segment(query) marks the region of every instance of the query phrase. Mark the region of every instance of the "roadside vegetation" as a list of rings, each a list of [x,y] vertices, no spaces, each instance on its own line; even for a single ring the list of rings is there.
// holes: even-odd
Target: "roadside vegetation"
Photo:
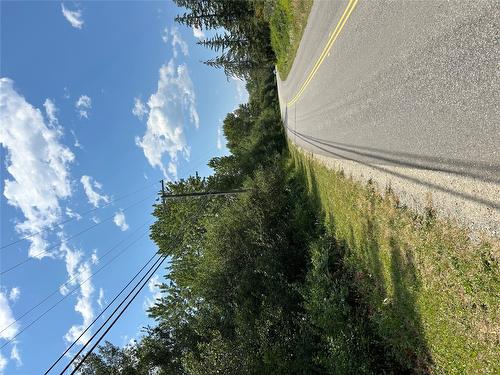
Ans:
[[[313,0],[277,0],[274,4],[270,18],[271,43],[276,56],[276,65],[281,79],[286,80],[291,68],[305,28],[307,24],[308,17],[312,6]]]
[[[424,216],[399,205],[396,197],[389,191],[382,195],[370,184],[364,186],[347,177],[340,171],[331,171],[307,154],[292,148],[291,154],[295,168],[306,177],[310,199],[317,202],[328,237],[332,237],[341,250],[335,254],[336,262],[342,265],[344,276],[349,278],[346,288],[357,300],[356,307],[364,314],[363,324],[383,346],[392,361],[400,364],[408,371],[420,373],[495,374],[500,372],[499,334],[500,330],[500,280],[499,263],[500,247],[498,241],[485,238],[479,242],[470,240],[468,232],[453,223],[436,219],[431,207]]]
[[[163,297],[147,312],[157,323],[145,329],[143,337],[137,343],[121,348],[107,343],[88,358],[80,372],[86,374],[308,374],[499,373],[499,244],[486,240],[474,244],[461,229],[436,219],[431,209],[422,217],[401,206],[391,192],[380,196],[372,186],[360,185],[341,173],[329,170],[286,142],[280,117],[274,69],[275,56],[271,47],[273,31],[272,17],[285,2],[253,1],[214,1],[176,0],[189,11],[177,18],[180,23],[201,28],[224,28],[226,33],[200,43],[219,54],[207,64],[224,69],[228,75],[246,78],[250,100],[224,118],[223,127],[230,155],[209,160],[214,174],[203,179],[197,175],[167,185],[168,192],[179,193],[243,188],[248,190],[240,195],[170,200],[166,206],[159,204],[154,207],[155,222],[151,228],[151,238],[170,262],[161,288]]]

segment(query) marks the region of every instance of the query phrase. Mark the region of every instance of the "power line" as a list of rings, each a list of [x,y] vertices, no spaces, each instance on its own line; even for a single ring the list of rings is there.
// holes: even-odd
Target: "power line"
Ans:
[[[107,310],[119,297],[125,290],[137,277],[147,266],[158,254],[156,252],[142,267],[133,277],[121,290],[113,299],[111,302],[106,305],[106,306],[99,314],[72,343],[66,349],[49,368],[44,374],[45,375],[49,373],[56,365],[69,351],[84,335],[91,327]]]
[[[20,335],[37,322],[49,312],[52,310],[63,301],[79,289],[80,286],[85,283],[120,256],[129,248],[134,244],[144,237],[147,232],[147,230],[141,234],[141,236],[136,239],[124,248],[116,255],[107,262],[81,283],[71,291],[60,299],[49,308],[46,310],[29,324],[21,330],[13,337],[11,338],[5,343],[0,347],[2,349],[14,340]]]
[[[83,362],[99,343],[111,328],[121,316],[143,288],[152,276],[158,269],[167,257],[161,256],[137,283],[134,287],[116,308],[106,320],[72,359],[63,370],[61,373],[64,373],[92,341],[127,300],[154,266],[158,263],[157,267],[153,271],[149,276],[145,282],[136,293],[103,334],[82,361],[77,365],[76,370],[80,367]],[[46,375],[64,356],[80,339],[87,330],[96,322],[99,317],[95,319],[75,341],[56,361],[47,371]],[[113,301],[105,308],[107,309],[114,302],[127,286],[113,299]],[[210,202],[208,199],[203,206],[204,210]],[[133,279],[127,284],[129,286]]]
[[[151,277],[167,257],[160,256],[155,262],[135,285],[128,293],[117,307],[113,311],[107,319],[103,322],[99,328],[74,356],[61,372],[62,375],[71,365],[99,333],[113,317],[115,314],[144,280],[147,277],[145,284],[148,282]],[[143,286],[142,285],[137,292],[141,291]],[[129,306],[127,305],[124,309],[125,309]],[[151,269],[153,271],[151,274]]]
[[[51,297],[59,292],[61,288],[69,284],[79,276],[81,272],[77,272],[77,274],[60,285],[56,289],[43,299],[35,305],[26,311],[20,316],[5,327],[0,331],[0,335],[2,333],[14,324],[41,305]],[[101,260],[103,259],[124,242],[130,238],[147,224],[151,220],[149,219],[142,224],[136,229],[126,237],[114,245],[105,252],[99,259]],[[71,291],[72,292],[82,286],[82,285],[86,280],[79,284],[76,288]],[[101,270],[99,269],[93,273],[92,273],[91,277],[97,274]],[[88,257],[85,261],[89,260],[92,257]],[[140,235],[143,236],[144,234]]]
[[[146,189],[154,185],[155,184],[149,184],[139,189],[135,190],[131,192],[118,197],[99,207],[94,208],[89,210],[82,213],[76,213],[75,216],[53,224],[53,228],[54,227],[68,223],[78,219],[98,210],[106,207],[114,203],[123,199]],[[53,229],[43,230],[36,232],[30,234],[22,237],[5,245],[0,246],[0,250],[11,246],[20,242],[24,240],[43,233]]]
[[[81,361],[77,364],[71,373],[71,375],[75,374],[77,371],[92,352],[102,340],[134,300],[144,287],[152,276],[166,259],[166,257],[164,256],[158,259],[158,261],[161,260],[161,261],[147,278],[137,291],[132,297],[122,310],[111,323],[105,331],[93,345],[85,355]],[[140,281],[139,281],[135,288],[131,290],[121,303],[115,309],[108,318],[80,350],[73,357],[60,374],[64,374],[64,373],[90,343],[100,331],[107,323],[113,316],[118,310],[122,304],[126,301],[137,286],[139,285]],[[210,201],[208,200],[204,203],[203,210],[209,205]],[[197,195],[207,196],[207,194],[199,194]],[[146,276],[145,274],[143,278]]]
[[[85,355],[81,361],[77,364],[71,373],[71,375],[75,374],[78,369],[80,368],[83,363],[102,340],[118,320],[123,314],[129,306],[135,299],[149,281],[149,280],[153,275],[156,272],[166,259],[166,257],[162,257],[158,259],[161,260],[156,266],[154,270],[149,275],[125,306],[99,338],[93,345]],[[61,374],[63,374],[70,365],[77,357],[81,353],[79,352],[62,371]],[[129,294],[123,302],[131,295]],[[110,318],[113,316],[111,314]]]
[[[114,203],[146,189],[155,185],[156,185],[156,182],[147,184],[141,188],[138,189],[120,196],[99,207],[94,208],[80,213],[76,213],[75,216],[53,224],[53,228],[54,227],[68,223],[78,219],[98,210],[106,207]],[[0,250],[9,247],[22,241],[43,233],[53,229],[43,230],[37,232],[31,233],[7,244],[0,246]],[[207,156],[211,152],[206,152],[194,161],[198,162],[203,158]]]
[[[114,203],[123,199],[146,189],[149,187],[156,185],[156,182],[152,183],[149,183],[142,187],[138,189],[120,196],[99,207],[94,208],[83,212],[84,213],[77,213],[80,217],[84,217],[89,214],[98,210],[106,207]],[[42,230],[37,232],[31,233],[7,244],[0,246],[0,250],[9,247],[26,239],[30,238],[34,236],[49,231],[47,230]],[[80,218],[77,216],[53,224],[54,227],[68,223]],[[194,162],[199,162],[203,158],[209,155],[211,152],[209,151],[196,158]],[[191,160],[190,163],[194,163]]]
[[[5,274],[32,260],[37,258],[39,256],[46,254],[50,251],[63,244],[85,233],[99,225],[100,225],[114,218],[115,215],[111,215],[98,223],[94,224],[75,234],[66,239],[64,239],[56,243],[52,246],[45,250],[28,257],[21,261],[15,264],[9,268],[0,272],[0,276]],[[151,195],[141,200],[130,205],[121,211],[124,212],[133,207],[145,201],[151,197]]]

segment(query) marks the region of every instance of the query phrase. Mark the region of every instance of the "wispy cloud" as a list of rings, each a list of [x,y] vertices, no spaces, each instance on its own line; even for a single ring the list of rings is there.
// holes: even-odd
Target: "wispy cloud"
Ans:
[[[9,204],[20,209],[26,219],[16,225],[16,230],[23,235],[29,235],[30,246],[29,255],[34,257],[41,258],[50,254],[44,252],[47,246],[47,242],[43,234],[44,230],[53,226],[61,217],[60,199],[68,198],[71,194],[69,165],[74,159],[73,153],[59,141],[61,132],[45,124],[41,111],[35,108],[16,92],[13,86],[13,81],[7,78],[0,78],[0,142],[6,150],[5,162],[7,171],[12,179],[5,179],[3,193]]]
[[[17,301],[19,299],[21,292],[20,288],[18,287],[13,287],[10,291],[9,296],[9,300],[13,302]]]
[[[81,95],[77,101],[76,100],[75,105],[76,109],[80,116],[80,118],[88,118],[89,111],[92,107],[92,103],[90,97],[86,95]]]
[[[98,304],[101,310],[103,309],[105,301],[104,293],[104,289],[101,287],[99,290],[99,295],[97,301]]]
[[[248,92],[246,88],[246,82],[240,78],[232,77],[232,79],[235,85],[236,93],[236,100],[240,102],[241,103],[248,102]]]
[[[0,352],[0,374],[3,374],[3,372],[8,363],[8,361]]]
[[[121,211],[116,212],[114,216],[113,220],[115,224],[121,231],[125,231],[129,229],[129,225],[126,222],[126,218],[124,212],[120,210]]]
[[[184,56],[189,56],[189,49],[187,43],[183,40],[177,27],[173,26],[170,33],[171,33],[172,39],[172,44],[174,57],[177,58],[178,54],[178,47]]]
[[[169,38],[169,36],[168,27],[165,27],[162,33],[162,36],[161,37],[163,42],[166,43],[168,42]]]
[[[143,303],[143,307],[145,310],[148,309],[153,306],[156,302],[156,301],[162,297],[161,294],[160,286],[162,282],[161,281],[160,277],[156,274],[149,280],[148,285],[148,289],[151,294],[151,295],[146,297]]]
[[[74,341],[92,321],[94,318],[94,312],[92,304],[92,297],[94,290],[91,277],[91,265],[89,261],[82,262],[83,253],[79,250],[71,249],[64,241],[60,247],[61,254],[64,254],[69,283],[61,289],[61,294],[66,295],[69,291],[68,286],[73,286],[80,285],[76,303],[74,309],[82,318],[82,324],[72,325],[64,336],[65,340],[69,343]],[[82,337],[79,342],[86,341],[90,338],[91,333],[89,329]]]
[[[202,40],[206,38],[206,37],[203,31],[200,29],[194,26],[193,25],[192,29],[194,37],[200,40]]]
[[[140,98],[134,98],[134,105],[132,111],[133,114],[141,120],[143,120],[144,116],[148,114],[148,111],[145,105],[141,100]]]
[[[217,149],[220,150],[222,149],[223,136],[222,133],[222,127],[220,124],[217,129]]]
[[[20,353],[18,349],[17,344],[14,344],[12,347],[11,351],[10,358],[16,362],[16,366],[18,367],[22,366],[23,363],[21,358]]]
[[[74,141],[74,147],[77,148],[83,149],[83,147],[80,143],[77,137],[76,136],[75,132],[72,130],[70,130],[71,133],[73,137]]]
[[[69,9],[65,7],[64,3],[61,3],[61,7],[63,15],[68,22],[75,28],[80,29],[82,29],[84,22],[82,18],[82,14],[81,10],[69,10]]]
[[[191,122],[197,129],[199,125],[199,118],[196,108],[196,98],[192,82],[186,64],[176,65],[172,59],[168,64],[163,65],[159,71],[159,79],[156,92],[150,96],[147,104],[149,108],[148,117],[146,124],[146,131],[142,138],[136,136],[136,144],[141,147],[150,165],[161,169],[166,177],[175,178],[169,171],[173,171],[178,159],[179,152],[187,159],[189,155],[189,148],[184,137],[184,128],[186,120]],[[164,154],[168,154],[170,165],[166,169],[162,161]]]
[[[58,110],[53,100],[47,98],[43,104],[46,112],[47,117],[49,121],[49,124],[54,126],[58,125],[58,120],[56,116],[56,114]]]
[[[73,211],[71,208],[67,207],[66,208],[65,212],[67,217],[74,219],[79,220],[83,217],[81,215]]]
[[[97,253],[97,249],[94,249],[92,252],[91,258],[91,262],[94,266],[95,265],[99,263],[99,257]]]
[[[80,180],[83,186],[84,190],[89,202],[95,207],[99,207],[101,200],[104,204],[109,203],[109,196],[101,194],[95,190],[99,190],[102,188],[102,184],[92,178],[91,176],[83,175]]]

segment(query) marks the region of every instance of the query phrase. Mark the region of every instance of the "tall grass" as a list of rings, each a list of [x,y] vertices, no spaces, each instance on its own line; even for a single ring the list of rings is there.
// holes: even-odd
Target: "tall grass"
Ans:
[[[331,170],[292,147],[292,159],[295,166],[305,177],[310,197],[322,213],[328,241],[312,248],[312,267],[309,292],[306,299],[316,327],[324,332],[323,338],[332,348],[319,359],[325,362],[331,361],[333,368],[343,362],[347,372],[353,364],[372,370],[383,371],[375,362],[383,359],[391,368],[415,373],[500,374],[500,277],[499,262],[500,246],[497,240],[485,238],[479,243],[472,242],[466,231],[452,222],[436,219],[431,210],[423,216],[399,205],[397,198],[389,192],[382,196],[372,185],[364,186],[344,176],[342,172]]]

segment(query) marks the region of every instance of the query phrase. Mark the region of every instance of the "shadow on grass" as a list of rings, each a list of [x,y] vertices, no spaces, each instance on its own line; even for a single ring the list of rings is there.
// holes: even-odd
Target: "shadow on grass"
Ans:
[[[340,225],[333,207],[328,205],[332,192],[319,185],[315,174],[304,159],[292,154],[297,180],[307,184],[309,201],[320,215],[318,221],[327,225],[326,233],[311,246],[311,262],[304,297],[311,331],[320,336],[321,345],[317,349],[316,362],[329,373],[384,373],[388,374],[415,373],[431,373],[432,360],[426,341],[415,298],[420,287],[410,252],[401,247],[397,238],[389,227],[389,242],[382,245],[376,206],[381,198],[370,185],[363,193],[362,205],[349,208],[354,212],[352,222],[347,223],[348,233],[344,238],[336,238],[336,226]],[[346,227],[346,218],[344,214],[342,226]]]

